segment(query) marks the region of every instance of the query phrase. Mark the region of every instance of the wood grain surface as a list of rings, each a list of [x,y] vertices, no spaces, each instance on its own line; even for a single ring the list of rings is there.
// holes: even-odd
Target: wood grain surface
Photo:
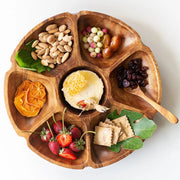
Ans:
[[[117,19],[107,15],[95,12],[86,11],[82,11],[76,14],[64,13],[50,18],[42,22],[29,31],[16,47],[11,57],[12,67],[6,74],[4,87],[6,107],[11,122],[18,135],[23,136],[27,141],[29,148],[43,158],[53,163],[64,167],[76,169],[81,169],[87,166],[98,168],[109,165],[118,161],[129,155],[132,151],[122,149],[119,153],[114,153],[110,151],[105,147],[99,146],[93,144],[93,135],[89,134],[85,135],[86,146],[84,151],[80,152],[77,156],[77,160],[73,161],[61,158],[52,154],[49,149],[47,143],[42,142],[39,136],[40,135],[24,133],[23,130],[34,131],[40,131],[42,127],[46,127],[46,120],[51,124],[53,123],[52,114],[54,113],[57,120],[61,120],[61,118],[64,107],[68,108],[65,117],[65,122],[68,124],[73,124],[77,126],[83,131],[90,130],[94,130],[94,128],[100,121],[104,121],[107,114],[116,109],[120,112],[122,108],[143,113],[147,117],[152,118],[157,111],[145,101],[137,96],[118,88],[118,85],[116,77],[117,70],[120,65],[126,64],[131,60],[135,58],[141,58],[143,61],[143,65],[148,66],[148,85],[142,89],[146,96],[159,104],[161,100],[161,83],[158,68],[154,57],[150,49],[142,43],[139,35],[130,27],[121,21]],[[59,25],[66,24],[71,30],[74,39],[73,50],[70,57],[65,63],[56,66],[56,68],[48,72],[45,72],[41,74],[19,68],[14,57],[17,51],[23,48],[25,43],[37,38],[39,33],[45,30],[45,27],[51,23],[55,23]],[[104,83],[104,93],[100,104],[111,108],[107,113],[100,113],[96,111],[89,111],[84,113],[79,117],[78,115],[80,111],[73,108],[65,101],[63,94],[61,90],[63,81],[67,75],[76,70],[82,69],[86,69],[97,73]],[[109,30],[111,35],[120,35],[122,38],[122,44],[116,53],[109,59],[92,59],[87,51],[82,47],[81,32],[87,25],[94,26],[98,26]],[[45,86],[47,93],[47,100],[40,112],[36,117],[28,118],[22,116],[16,109],[13,103],[16,90],[19,85],[26,79],[40,82]]]

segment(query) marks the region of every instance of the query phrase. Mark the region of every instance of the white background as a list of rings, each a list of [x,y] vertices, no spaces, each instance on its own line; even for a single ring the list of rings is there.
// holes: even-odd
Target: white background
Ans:
[[[69,180],[74,179],[111,179],[116,178],[124,180],[129,179],[137,180],[167,179],[171,179],[175,180],[179,179],[180,161],[180,128],[179,124],[175,125],[171,124],[158,113],[154,116],[154,120],[158,128],[150,139],[146,140],[142,149],[136,151],[124,159],[112,165],[100,169],[86,168],[82,170],[74,170],[68,169],[52,164],[38,156],[27,147],[25,139],[16,134],[11,124],[7,115],[4,103],[4,94],[3,90],[4,84],[4,78],[5,72],[11,67],[10,57],[16,46],[24,35],[32,28],[39,23],[47,18],[67,11],[75,14],[81,10],[89,10],[101,12],[115,17],[125,22],[137,31],[140,35],[144,44],[150,47],[157,61],[159,67],[162,83],[162,105],[173,112],[178,117],[180,117],[180,21],[179,23],[180,13],[178,0],[163,1],[151,0],[147,1],[139,0],[87,0],[31,0],[6,0],[1,2],[0,9],[1,22],[0,20],[0,53],[0,80],[1,84],[0,89],[0,127],[0,137],[1,141],[0,148],[0,179],[31,180],[41,179],[46,180],[50,179],[54,180],[65,179]]]

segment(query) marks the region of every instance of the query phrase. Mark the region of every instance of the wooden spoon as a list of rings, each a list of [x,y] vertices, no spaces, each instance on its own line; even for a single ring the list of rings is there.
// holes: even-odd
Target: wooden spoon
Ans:
[[[174,124],[176,124],[178,121],[177,117],[169,111],[154,101],[145,95],[144,93],[139,86],[138,87],[134,89],[128,88],[124,88],[125,90],[126,91],[130,93],[140,97],[148,103],[160,113],[169,121]]]

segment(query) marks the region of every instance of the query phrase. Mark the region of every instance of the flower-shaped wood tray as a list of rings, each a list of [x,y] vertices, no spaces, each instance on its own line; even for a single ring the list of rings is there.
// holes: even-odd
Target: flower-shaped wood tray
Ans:
[[[115,109],[119,112],[123,109],[131,110],[143,113],[147,117],[152,118],[156,112],[151,106],[140,98],[127,92],[119,88],[116,77],[116,73],[119,66],[135,58],[141,58],[144,65],[149,67],[148,72],[148,79],[149,84],[143,90],[146,95],[158,103],[161,101],[161,85],[159,71],[154,57],[150,49],[142,43],[139,35],[130,27],[121,21],[110,16],[95,12],[82,11],[77,14],[63,13],[50,18],[42,22],[32,29],[20,42],[11,56],[12,68],[6,73],[5,82],[5,99],[7,111],[12,124],[18,135],[23,136],[27,141],[28,147],[40,156],[53,163],[64,167],[76,169],[81,169],[87,166],[97,168],[109,165],[118,161],[130,154],[132,151],[123,149],[118,153],[114,153],[110,151],[105,147],[96,145],[93,144],[93,135],[89,134],[85,136],[86,145],[85,150],[78,154],[77,160],[73,161],[56,156],[51,153],[46,143],[42,142],[38,134],[23,133],[23,131],[39,131],[46,126],[47,119],[51,125],[53,123],[52,114],[54,113],[57,120],[61,119],[62,114],[64,107],[68,108],[65,117],[65,122],[76,125],[83,131],[90,130],[94,130],[94,128],[100,121],[105,120],[106,115]],[[41,74],[19,68],[16,62],[15,57],[16,52],[23,48],[24,44],[34,39],[37,39],[39,33],[45,30],[45,27],[51,23],[55,23],[59,25],[66,24],[71,30],[74,40],[73,50],[69,59],[64,63],[56,66],[56,68],[48,72],[48,71]],[[61,90],[63,81],[68,74],[76,70],[80,70],[83,69],[90,70],[98,74],[104,83],[104,93],[100,104],[111,108],[109,112],[104,113],[100,113],[96,111],[91,111],[85,112],[79,117],[80,111],[73,108],[65,101],[63,94]],[[120,34],[122,38],[122,44],[117,52],[116,51],[110,59],[92,59],[84,48],[81,39],[81,31],[90,25],[91,26],[96,26],[109,29],[111,35],[115,35]],[[13,102],[15,94],[17,88],[23,81],[27,79],[40,82],[46,87],[47,95],[47,100],[40,112],[36,117],[28,118],[22,116],[16,109]]]

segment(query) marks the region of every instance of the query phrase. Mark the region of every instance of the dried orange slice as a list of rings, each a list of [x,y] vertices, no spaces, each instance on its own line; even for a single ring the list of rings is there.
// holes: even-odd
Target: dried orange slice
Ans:
[[[45,88],[41,83],[36,81],[37,82],[32,82],[29,87],[29,96],[31,96],[35,98],[41,99],[44,98],[45,94],[46,96]]]
[[[29,87],[32,82],[29,80],[25,80],[17,89],[15,96],[18,96],[22,91],[26,91]]]
[[[43,106],[46,100],[46,93],[45,88],[41,83],[37,82],[32,82],[28,80],[26,80],[19,86],[15,94],[14,103],[14,104],[16,108],[23,116],[30,117],[36,116],[39,112],[40,110]]]

